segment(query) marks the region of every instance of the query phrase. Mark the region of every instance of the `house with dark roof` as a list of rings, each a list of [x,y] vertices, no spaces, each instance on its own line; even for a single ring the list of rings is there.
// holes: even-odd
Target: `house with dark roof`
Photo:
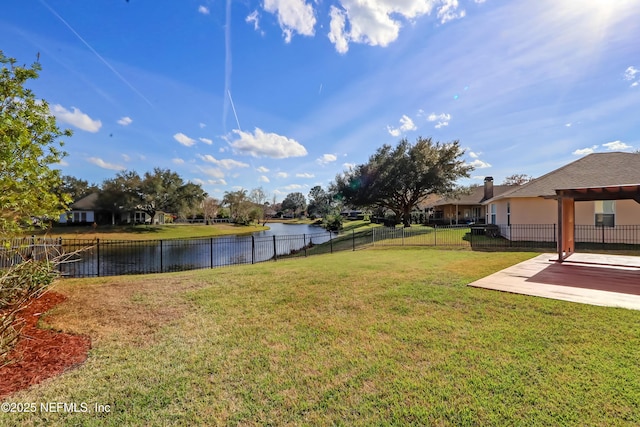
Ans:
[[[71,204],[67,213],[60,215],[59,224],[76,225],[84,225],[96,223],[100,225],[112,224],[150,224],[152,220],[151,216],[142,210],[122,211],[116,208],[109,210],[101,208],[98,202],[99,197],[99,193],[95,192],[83,197]],[[164,224],[165,216],[163,212],[158,212],[153,224]]]
[[[493,185],[493,177],[486,177],[483,186],[473,187],[469,193],[454,197],[441,197],[433,202],[430,206],[433,212],[431,222],[438,224],[481,223],[485,222],[486,214],[483,202],[501,194],[514,188],[514,186],[506,185]]]
[[[523,185],[514,187],[507,191],[497,194],[483,202],[486,214],[486,222],[499,225],[503,236],[509,237],[508,225],[537,225],[558,223],[558,206],[556,190],[598,187],[615,187],[640,184],[640,153],[611,152],[590,154],[546,174]],[[575,205],[575,226],[615,227],[621,225],[640,225],[640,204],[633,199],[619,200],[611,200],[606,196],[601,200],[577,201]]]
[[[60,215],[59,224],[72,224],[76,225],[91,224],[95,222],[99,222],[98,219],[104,219],[98,213],[99,209],[97,204],[99,193],[95,192],[85,196],[76,201],[69,206],[70,210],[67,213]]]

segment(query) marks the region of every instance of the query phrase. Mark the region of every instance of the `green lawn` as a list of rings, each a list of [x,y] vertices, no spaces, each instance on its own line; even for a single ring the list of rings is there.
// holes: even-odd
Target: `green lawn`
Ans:
[[[7,399],[13,402],[70,402],[112,405],[110,414],[1,414],[0,425],[483,425],[603,425],[640,425],[640,312],[584,305],[466,287],[469,282],[536,255],[532,253],[450,251],[425,248],[378,248],[245,266],[158,275],[62,281],[57,288],[70,298],[45,319],[52,327],[92,335],[93,347],[85,365]]]

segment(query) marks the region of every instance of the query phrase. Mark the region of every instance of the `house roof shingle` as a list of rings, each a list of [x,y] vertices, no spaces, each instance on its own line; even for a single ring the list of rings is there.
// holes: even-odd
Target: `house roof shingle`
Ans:
[[[81,198],[70,205],[70,208],[74,210],[95,210],[97,207],[97,201],[100,193],[92,193],[88,195]]]
[[[449,197],[442,197],[433,203],[432,206],[439,206],[451,204],[466,205],[480,205],[485,201],[484,196],[484,186],[472,187],[470,193],[457,198]],[[493,191],[494,197],[514,188],[514,185],[493,185]]]
[[[613,152],[611,153],[593,153],[546,174],[525,184],[512,189],[484,202],[485,203],[505,198],[538,197],[554,197],[556,194],[555,189],[561,189],[629,185],[640,183],[640,153],[631,153]]]

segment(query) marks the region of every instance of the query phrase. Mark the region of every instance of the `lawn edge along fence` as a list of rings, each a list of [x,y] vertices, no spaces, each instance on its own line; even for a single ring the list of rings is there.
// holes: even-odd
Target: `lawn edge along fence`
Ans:
[[[357,229],[341,233],[329,232],[294,235],[264,236],[254,235],[130,241],[102,239],[75,239],[31,237],[4,240],[0,248],[0,270],[27,259],[39,259],[56,255],[62,257],[58,267],[62,277],[93,277],[129,274],[145,274],[170,272],[219,267],[240,264],[250,264],[281,259],[331,253],[348,250],[354,251],[368,246],[425,246],[445,248],[467,248],[475,250],[555,250],[557,243],[557,226],[553,224],[528,225],[485,225],[390,227],[380,227]],[[640,251],[640,226],[596,227],[576,226],[576,246],[578,250],[619,251]]]

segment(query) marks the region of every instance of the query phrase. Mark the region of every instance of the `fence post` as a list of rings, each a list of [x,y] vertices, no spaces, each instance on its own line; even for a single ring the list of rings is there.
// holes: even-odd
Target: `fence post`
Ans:
[[[556,225],[554,222],[553,227],[553,241],[556,245],[557,246],[558,241],[557,243],[556,230]]]
[[[254,264],[255,262],[255,239],[253,235],[251,236],[252,250],[251,264]]]
[[[434,247],[437,246],[437,224],[434,224]]]
[[[276,237],[274,234],[273,238],[273,242],[274,256],[274,261],[277,261],[277,248],[276,241]]]
[[[305,257],[307,257],[307,253],[306,240],[306,233],[303,233],[303,245]]]
[[[403,225],[402,232],[402,246],[404,246],[405,242],[404,244],[405,234],[405,229]]]
[[[605,246],[605,230],[604,221],[602,224],[602,247],[604,250]]]
[[[96,253],[97,255],[96,259],[97,267],[97,276],[100,277],[100,240],[98,237],[97,242],[97,249]]]
[[[214,267],[213,244],[213,238],[210,238],[210,268],[212,268]]]
[[[329,235],[330,249],[330,253],[333,253],[333,242],[332,233],[329,229]]]
[[[373,228],[372,231],[372,246],[375,246],[375,230],[377,229]]]
[[[163,242],[164,241],[160,240],[160,271],[162,274],[163,270]]]
[[[354,252],[355,250],[355,231],[356,230],[352,229],[352,248]]]

